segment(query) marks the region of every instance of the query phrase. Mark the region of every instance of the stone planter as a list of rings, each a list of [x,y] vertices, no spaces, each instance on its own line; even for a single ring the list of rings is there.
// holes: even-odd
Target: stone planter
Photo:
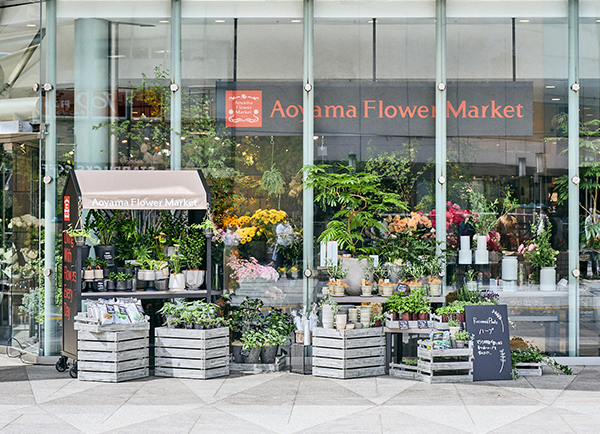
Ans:
[[[348,269],[348,273],[345,279],[342,281],[347,284],[346,293],[351,296],[361,296],[361,283],[364,278],[364,272],[363,267],[365,267],[369,264],[367,259],[363,259],[359,261],[358,258],[342,258],[341,260],[343,267]]]
[[[185,282],[185,287],[192,289],[198,289],[204,282],[205,270],[184,270]]]
[[[185,288],[185,276],[181,273],[177,273],[179,274],[171,274],[169,278],[169,290],[172,291],[177,291],[184,290]]]

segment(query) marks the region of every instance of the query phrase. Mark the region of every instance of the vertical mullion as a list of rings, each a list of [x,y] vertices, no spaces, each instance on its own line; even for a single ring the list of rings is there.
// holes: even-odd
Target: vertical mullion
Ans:
[[[447,99],[446,68],[446,4],[445,0],[436,0],[436,104],[435,131],[436,157],[436,176],[435,180],[436,206],[436,241],[439,243],[437,249],[438,254],[445,249],[446,243],[446,200],[447,182],[446,159],[446,149],[447,145],[446,136],[446,103]]]

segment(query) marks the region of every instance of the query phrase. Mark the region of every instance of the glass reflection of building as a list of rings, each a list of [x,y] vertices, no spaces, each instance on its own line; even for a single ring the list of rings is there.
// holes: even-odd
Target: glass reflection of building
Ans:
[[[503,200],[509,190],[519,206],[508,215],[499,249],[514,252],[539,214],[547,214],[553,225],[552,244],[558,250],[557,273],[560,281],[556,291],[544,292],[528,280],[529,269],[522,267],[521,285],[514,292],[500,291],[502,301],[508,304],[516,334],[551,352],[566,356],[598,356],[599,312],[597,241],[574,222],[594,219],[595,190],[586,184],[597,160],[594,122],[599,121],[600,6],[593,0],[479,2],[477,8],[463,0],[341,2],[336,0],[240,1],[162,0],[118,3],[95,0],[58,0],[39,2],[8,0],[0,5],[0,48],[2,173],[3,189],[0,313],[0,344],[12,338],[36,354],[55,355],[60,351],[60,255],[54,253],[61,215],[60,196],[68,169],[203,169],[213,187],[229,198],[213,211],[247,216],[259,209],[283,210],[303,239],[276,267],[317,269],[319,247],[314,241],[331,215],[313,206],[311,192],[302,191],[298,170],[306,163],[349,163],[362,171],[376,160],[408,156],[417,179],[408,198],[410,208],[443,215],[447,203],[468,210],[468,191],[478,191],[490,200]],[[262,126],[227,126],[224,95],[235,90],[262,92]],[[317,280],[299,277],[279,284],[290,306],[312,301]],[[272,244],[258,239],[242,248],[267,264],[273,257]],[[450,254],[446,277],[446,291],[460,283],[465,270]],[[283,184],[273,193],[259,188],[264,173],[274,168],[281,174]],[[438,224],[437,238],[458,250],[453,228]],[[493,256],[484,279],[500,282],[500,265]],[[218,285],[229,286],[227,272]],[[115,132],[111,125],[124,125],[128,127]]]

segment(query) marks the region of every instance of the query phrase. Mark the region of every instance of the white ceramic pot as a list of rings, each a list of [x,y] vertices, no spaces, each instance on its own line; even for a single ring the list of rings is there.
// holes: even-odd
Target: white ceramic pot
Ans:
[[[486,234],[481,236],[477,236],[477,249],[475,253],[475,264],[489,264],[489,253],[487,250],[487,238]]]
[[[509,256],[505,256],[502,260],[502,280],[509,281],[517,281],[518,275],[518,261],[517,257]]]
[[[544,267],[540,269],[540,291],[556,291],[556,267]]]
[[[90,269],[85,269],[83,275],[84,280],[94,280],[95,276],[94,270]]]
[[[104,273],[102,269],[94,269],[94,279],[98,280],[102,280],[104,277]]]
[[[181,273],[177,273],[179,274],[170,274],[169,281],[169,290],[173,291],[184,290],[185,288],[185,276]]]
[[[186,286],[187,288],[196,289],[202,285],[204,281],[205,271],[203,270],[186,270],[184,271]]]
[[[152,270],[139,270],[138,273],[138,280],[145,281],[151,281],[155,280],[155,276],[156,276],[155,272]]]
[[[441,289],[442,283],[430,283],[430,292],[432,297],[437,297],[441,296]]]
[[[345,314],[337,314],[336,317],[336,326],[338,330],[342,330],[345,329],[347,321],[347,315]]]

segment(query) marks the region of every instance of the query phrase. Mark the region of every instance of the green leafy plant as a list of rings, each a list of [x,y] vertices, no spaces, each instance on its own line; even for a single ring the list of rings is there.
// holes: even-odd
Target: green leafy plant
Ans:
[[[407,207],[398,194],[387,192],[381,189],[381,176],[373,173],[354,173],[354,169],[349,166],[340,166],[338,173],[330,172],[331,166],[327,165],[309,165],[302,169],[306,176],[304,183],[305,187],[315,189],[316,194],[314,201],[324,209],[332,207],[336,211],[317,241],[337,241],[340,248],[349,250],[354,256],[358,251],[366,252],[358,245],[365,241],[366,231],[375,228],[384,231],[385,227],[378,217],[382,214],[400,210],[406,211]]]
[[[180,253],[183,256],[188,268],[193,270],[200,269],[204,261],[205,253],[206,255],[205,247],[206,239],[203,228],[199,225],[189,225],[186,236],[181,241]]]
[[[339,312],[339,306],[337,302],[329,295],[325,297],[320,301],[318,306],[319,310],[322,310],[323,306],[327,305],[331,306],[332,311],[334,315]]]
[[[104,246],[108,246],[112,244],[116,229],[116,220],[115,215],[110,215],[104,210],[91,209],[86,217],[85,226],[94,231],[98,237],[99,243]]]
[[[568,375],[572,375],[572,370],[567,365],[563,365],[559,363],[546,354],[541,352],[536,347],[530,346],[528,348],[511,350],[511,358],[513,373],[512,372],[513,378],[518,378],[518,375],[515,370],[518,363],[536,363],[543,362],[550,367],[557,373],[563,373]]]
[[[402,358],[402,364],[408,365],[411,366],[417,366],[418,362],[418,359],[416,358]]]
[[[473,190],[469,191],[469,198],[471,205],[471,220],[477,234],[481,236],[489,234],[494,229],[497,227],[498,221],[497,212],[498,200],[489,203],[483,194]]]
[[[464,330],[459,330],[461,331],[457,331],[454,335],[455,340],[460,341],[465,341],[469,339],[470,337],[470,333]]]
[[[243,344],[242,347],[243,350],[249,350],[255,348],[259,348],[264,346],[266,341],[265,335],[262,331],[258,330],[249,330],[242,335],[241,340]]]
[[[348,268],[344,268],[342,262],[340,261],[335,265],[331,264],[333,263],[329,261],[328,262],[327,272],[330,277],[331,280],[339,280],[344,279],[347,275],[349,271],[349,269]]]

